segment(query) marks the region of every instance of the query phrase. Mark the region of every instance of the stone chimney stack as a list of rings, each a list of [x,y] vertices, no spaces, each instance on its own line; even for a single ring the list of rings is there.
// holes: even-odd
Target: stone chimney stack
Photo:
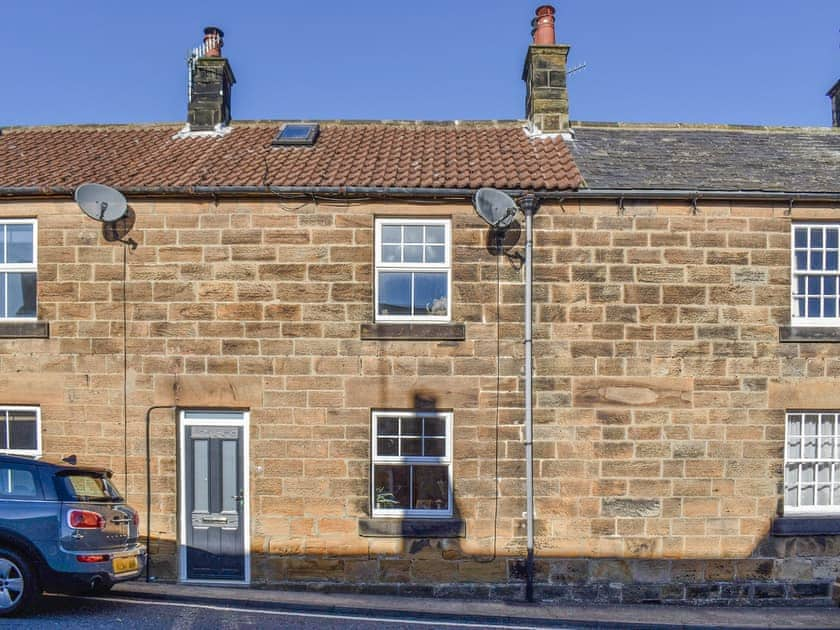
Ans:
[[[526,57],[523,76],[526,86],[526,115],[535,131],[546,133],[559,133],[569,129],[568,98],[566,84],[566,68],[569,46],[555,44],[554,8],[548,4],[536,8],[536,15],[532,22],[532,30],[533,42],[530,46]]]
[[[566,92],[566,58],[569,54],[569,47],[554,43],[554,7],[546,4],[537,8],[537,14],[531,22],[531,34],[534,39],[525,58],[525,68],[522,73],[522,79],[525,83],[525,113],[535,131],[546,133],[559,133],[569,128],[569,98]]]
[[[188,124],[190,131],[217,131],[230,124],[231,116],[231,87],[236,81],[227,59],[221,56],[224,33],[220,28],[210,26],[204,29],[204,40],[202,45],[192,51],[188,62],[190,66],[190,85],[188,109]]]
[[[832,109],[832,126],[836,128],[840,128],[840,81],[839,79],[827,93],[827,96],[831,99]]]

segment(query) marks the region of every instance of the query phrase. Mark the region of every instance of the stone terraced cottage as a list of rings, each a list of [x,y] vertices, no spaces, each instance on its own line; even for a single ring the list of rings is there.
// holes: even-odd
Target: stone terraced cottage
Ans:
[[[522,216],[498,243],[471,203],[480,186],[535,195],[533,431],[535,519],[535,597],[548,600],[828,603],[840,571],[840,127],[798,128],[569,123],[565,82],[568,47],[554,44],[552,15],[543,8],[525,63],[526,119],[465,122],[236,121],[229,110],[234,74],[221,52],[221,32],[212,28],[194,65],[188,124],[26,127],[0,130],[0,450],[108,465],[150,526],[151,575],[161,579],[442,596],[523,597],[526,588]],[[117,187],[128,199],[128,213],[116,223],[98,223],[81,212],[72,195],[86,181]],[[838,84],[829,95],[837,112]]]

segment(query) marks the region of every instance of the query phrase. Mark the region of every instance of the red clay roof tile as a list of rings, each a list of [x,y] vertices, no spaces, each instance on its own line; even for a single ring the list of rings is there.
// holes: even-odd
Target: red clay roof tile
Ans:
[[[243,186],[429,188],[477,188],[483,186],[516,189],[564,190],[578,187],[582,179],[562,138],[528,138],[521,123],[478,122],[474,123],[321,123],[321,133],[314,147],[270,145],[282,122],[236,123],[227,135],[215,137],[175,137],[180,128],[174,125],[85,126],[10,128],[0,133],[0,188],[71,188],[90,180],[124,189],[206,186]]]

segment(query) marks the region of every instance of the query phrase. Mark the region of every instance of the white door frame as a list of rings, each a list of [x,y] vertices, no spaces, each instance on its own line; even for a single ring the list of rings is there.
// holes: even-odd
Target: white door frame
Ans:
[[[217,585],[249,585],[251,580],[250,551],[250,466],[249,429],[250,415],[248,411],[225,409],[208,409],[184,408],[179,410],[178,422],[179,426],[178,471],[179,512],[178,521],[178,545],[179,567],[178,581],[184,583],[200,583]],[[200,580],[187,578],[187,559],[186,534],[187,520],[186,497],[185,442],[186,426],[226,426],[242,428],[242,440],[243,458],[242,462],[244,494],[242,516],[244,559],[244,580]],[[213,418],[213,412],[239,413],[241,418]],[[196,413],[196,417],[185,419],[185,412]],[[202,412],[207,412],[207,418],[199,416]]]

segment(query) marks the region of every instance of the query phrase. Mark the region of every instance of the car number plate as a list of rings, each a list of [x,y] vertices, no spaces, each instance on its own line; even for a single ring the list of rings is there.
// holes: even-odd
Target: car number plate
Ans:
[[[124,557],[116,557],[112,559],[112,562],[114,573],[123,573],[133,571],[138,569],[138,560],[137,556],[128,556]]]

